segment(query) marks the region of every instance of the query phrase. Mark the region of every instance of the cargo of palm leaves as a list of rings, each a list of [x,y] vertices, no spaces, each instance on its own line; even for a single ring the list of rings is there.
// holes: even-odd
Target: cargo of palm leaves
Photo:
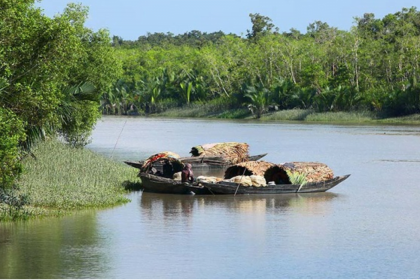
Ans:
[[[249,146],[247,143],[231,142],[224,142],[222,143],[215,143],[200,145],[192,147],[190,153],[192,157],[185,157],[180,159],[186,163],[190,163],[196,167],[201,164],[202,165],[214,166],[219,167],[228,166],[239,163],[249,161],[255,161],[260,159],[267,154],[263,154],[251,156],[249,154]]]
[[[185,164],[189,163],[192,164],[193,168],[212,167],[217,167],[217,168],[230,166],[234,164],[237,164],[242,162],[259,160],[267,154],[262,154],[250,156],[249,153],[249,146],[247,143],[231,142],[224,142],[220,143],[215,143],[199,145],[192,147],[190,152],[191,156],[189,157],[181,157],[179,160]],[[143,161],[123,161],[127,164],[137,168],[141,168]],[[159,166],[159,161],[154,166]]]
[[[325,191],[329,189],[348,178],[351,175],[338,176],[334,177],[333,171],[326,164],[317,162],[293,162],[278,164],[262,161],[247,161],[231,166],[227,168],[223,178],[200,176],[197,179],[203,186],[208,188],[215,193],[220,193],[229,194],[236,193],[239,189],[239,193],[276,193],[299,192],[318,192]]]

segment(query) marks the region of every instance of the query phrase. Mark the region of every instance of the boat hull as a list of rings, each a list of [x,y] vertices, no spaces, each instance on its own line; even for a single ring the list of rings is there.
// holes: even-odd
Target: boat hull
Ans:
[[[190,184],[175,180],[154,175],[145,173],[140,173],[139,176],[142,182],[141,187],[144,192],[160,193],[177,194],[192,194],[189,188]]]
[[[272,194],[295,193],[305,193],[324,192],[334,187],[348,178],[351,175],[346,175],[342,176],[338,176],[332,179],[325,181],[320,182],[308,183],[302,186],[298,185],[289,184],[273,185],[268,185],[264,187],[251,187],[241,186],[236,183],[228,182],[209,183],[205,182],[201,182],[202,186],[207,188],[211,193],[216,194]]]

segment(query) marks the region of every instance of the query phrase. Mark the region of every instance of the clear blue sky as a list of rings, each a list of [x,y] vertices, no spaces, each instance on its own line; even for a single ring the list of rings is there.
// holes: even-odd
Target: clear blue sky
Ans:
[[[150,33],[161,32],[165,33],[170,32],[176,35],[195,30],[209,33],[221,31],[225,33],[232,33],[245,36],[252,27],[249,14],[254,13],[269,17],[274,25],[279,28],[280,32],[289,31],[292,27],[306,34],[307,25],[319,20],[339,29],[348,31],[354,24],[354,17],[362,17],[364,13],[374,13],[376,18],[382,18],[386,15],[400,11],[403,7],[408,8],[415,6],[418,10],[420,6],[420,0],[74,0],[43,0],[36,5],[44,10],[45,15],[52,17],[58,13],[62,13],[68,2],[81,3],[89,8],[89,17],[85,26],[96,31],[101,28],[108,29],[112,35],[117,35],[126,40],[135,40],[140,36]]]

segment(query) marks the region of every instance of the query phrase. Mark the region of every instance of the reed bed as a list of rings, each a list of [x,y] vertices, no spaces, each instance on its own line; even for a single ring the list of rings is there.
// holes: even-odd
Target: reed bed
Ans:
[[[34,216],[57,216],[71,211],[80,209],[109,207],[129,202],[125,195],[124,182],[133,182],[138,180],[136,170],[127,166],[96,154],[87,149],[76,149],[55,141],[51,140],[39,145],[34,151],[35,158],[29,157],[24,160],[24,172],[18,182],[18,189],[14,191],[14,196],[26,196],[27,203],[22,207],[12,209],[8,206],[0,203],[0,220],[24,219]]]
[[[309,114],[304,121],[315,122],[335,122],[344,123],[342,122],[351,123],[361,123],[372,122],[377,118],[373,113],[366,111],[358,111],[354,112],[329,112]]]
[[[283,110],[272,113],[269,113],[261,117],[261,120],[266,121],[296,121],[319,122],[335,122],[358,123],[373,122],[376,118],[375,114],[367,111],[343,112],[325,112],[319,113],[309,109],[293,109],[291,110]]]
[[[171,108],[163,112],[157,114],[155,115],[160,117],[179,118],[208,118],[231,119],[243,119],[251,116],[250,110],[246,109],[230,109],[220,104],[215,104],[211,103],[207,104],[203,103],[204,104],[193,104],[187,105],[181,108]]]
[[[291,109],[289,110],[282,110],[271,113],[265,114],[261,116],[261,120],[266,121],[304,121],[309,115],[314,114],[313,110],[306,109],[308,110],[302,109]]]
[[[400,117],[390,117],[382,112],[373,112],[366,110],[346,112],[317,112],[312,109],[289,109],[287,110],[281,110],[264,114],[260,118],[261,121],[294,121],[307,122],[330,123],[339,123],[356,124],[360,123],[373,124],[377,123],[392,124],[420,124],[420,114],[416,114]],[[161,112],[153,115],[157,117],[184,118],[208,118],[231,119],[250,119],[252,116],[249,110],[244,108],[231,109],[218,103],[212,104],[204,104],[193,104],[179,108],[171,108],[163,112]]]
[[[414,114],[412,115],[400,117],[390,118],[386,118],[378,120],[379,123],[390,124],[416,124],[416,125],[420,124],[420,114]]]

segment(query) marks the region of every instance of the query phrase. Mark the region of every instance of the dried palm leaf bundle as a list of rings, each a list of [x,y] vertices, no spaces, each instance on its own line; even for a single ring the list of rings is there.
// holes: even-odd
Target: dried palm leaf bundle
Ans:
[[[225,179],[229,179],[234,177],[237,176],[248,176],[255,175],[264,176],[266,170],[274,165],[275,164],[263,161],[245,161],[247,162],[242,162],[232,166],[226,169],[224,177]]]
[[[273,181],[277,184],[290,184],[291,182],[289,177],[286,171],[292,172],[296,174],[304,174],[307,182],[318,182],[328,180],[333,178],[334,174],[332,170],[324,163],[312,162],[289,162],[291,163],[278,164],[271,167],[267,169],[264,175],[267,182],[271,182]]]
[[[249,145],[245,143],[231,142],[225,142],[223,143],[218,143],[206,144],[198,146],[192,147],[190,153],[194,156],[212,156],[210,157],[219,156],[226,159],[231,163],[234,164],[246,161],[249,159],[249,155],[248,151],[249,149]]]

